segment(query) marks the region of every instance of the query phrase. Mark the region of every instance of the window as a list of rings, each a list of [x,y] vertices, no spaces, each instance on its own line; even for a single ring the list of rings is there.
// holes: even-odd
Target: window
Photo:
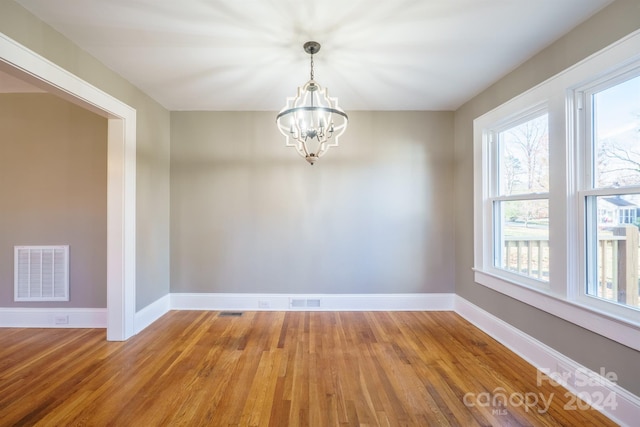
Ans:
[[[495,228],[493,238],[493,265],[497,268],[529,278],[545,282],[549,280],[549,205],[548,201],[549,179],[548,114],[543,110],[521,116],[490,132],[491,148],[495,161],[490,173],[493,175],[491,181],[497,183],[491,190],[492,194],[488,202],[492,205]]]
[[[640,351],[640,30],[474,120],[474,277],[476,282]]]
[[[607,302],[639,309],[640,252],[638,212],[640,208],[640,68],[609,73],[605,81],[599,80],[577,91],[579,122],[584,124],[584,131],[578,141],[578,152],[582,151],[585,163],[581,180],[581,204],[585,207],[584,218],[586,247],[584,251],[586,275],[585,294]]]

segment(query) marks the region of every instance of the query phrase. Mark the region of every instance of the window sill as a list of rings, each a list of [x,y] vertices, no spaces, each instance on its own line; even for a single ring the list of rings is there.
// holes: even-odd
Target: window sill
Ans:
[[[610,339],[640,352],[640,325],[628,319],[617,317],[611,314],[552,295],[543,291],[520,285],[506,280],[496,275],[474,268],[474,278],[477,283],[520,301]]]

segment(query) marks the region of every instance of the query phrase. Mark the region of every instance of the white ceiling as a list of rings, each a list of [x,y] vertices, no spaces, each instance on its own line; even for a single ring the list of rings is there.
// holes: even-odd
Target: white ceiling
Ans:
[[[323,45],[315,57],[315,79],[339,99],[344,110],[453,110],[612,1],[602,0],[235,0],[16,0],[23,6],[170,110],[280,110],[288,96],[309,79],[309,56],[301,49],[304,42],[314,39]]]

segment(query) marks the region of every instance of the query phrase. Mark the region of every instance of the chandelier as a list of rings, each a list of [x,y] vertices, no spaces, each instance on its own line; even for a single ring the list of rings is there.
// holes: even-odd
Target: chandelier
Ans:
[[[328,97],[327,89],[323,89],[314,79],[314,64],[313,57],[320,49],[321,45],[313,40],[303,44],[304,51],[310,55],[310,80],[301,87],[298,87],[297,96],[292,98],[287,98],[287,103],[277,116],[276,121],[279,130],[286,138],[285,145],[296,149],[298,153],[313,165],[317,159],[324,155],[330,147],[338,146],[338,140],[347,128],[348,116],[338,105],[338,98]]]

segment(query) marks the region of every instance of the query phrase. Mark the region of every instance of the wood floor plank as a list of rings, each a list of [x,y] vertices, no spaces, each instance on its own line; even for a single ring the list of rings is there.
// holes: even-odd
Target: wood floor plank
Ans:
[[[0,329],[0,426],[130,426],[344,426],[464,426],[533,425],[537,426],[616,425],[593,409],[570,411],[563,408],[571,397],[547,380],[540,383],[536,369],[456,314],[449,312],[246,312],[239,316],[223,316],[213,311],[172,311],[126,343],[107,342],[104,330],[40,329]],[[530,406],[508,404],[500,395],[535,393],[552,400],[548,409],[540,402]],[[464,396],[491,396],[491,404],[468,404]]]

